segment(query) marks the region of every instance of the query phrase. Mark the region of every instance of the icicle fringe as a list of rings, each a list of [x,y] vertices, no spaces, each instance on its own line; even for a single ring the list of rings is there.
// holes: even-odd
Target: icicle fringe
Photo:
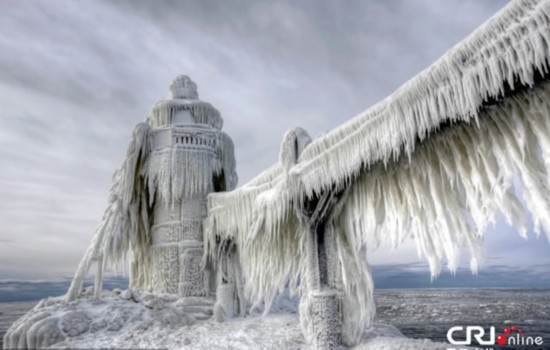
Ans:
[[[148,188],[152,191],[158,190],[159,198],[167,203],[175,203],[186,197],[192,197],[204,193],[208,193],[212,191],[212,178],[203,176],[203,174],[213,174],[213,170],[214,154],[201,149],[194,150],[186,148],[171,147],[160,151],[156,151],[151,154],[148,172]],[[149,197],[154,198],[155,193],[151,193]]]
[[[182,99],[170,99],[168,100],[160,101],[153,107],[147,120],[151,127],[155,128],[172,125],[173,117],[179,110],[189,110],[196,124],[206,124],[217,130],[221,130],[223,126],[223,120],[218,110],[214,108],[211,104],[200,100]]]
[[[444,121],[467,121],[476,120],[483,102],[491,98],[499,98],[508,87],[513,91],[517,83],[527,86],[534,85],[535,70],[543,74],[548,73],[548,60],[550,52],[550,1],[519,0],[513,1],[432,65],[409,81],[387,98],[348,122],[315,140],[304,150],[299,163],[291,172],[300,180],[308,197],[356,175],[364,167],[379,161],[386,163],[399,157],[403,151],[408,156],[414,151],[416,140],[423,140]]]

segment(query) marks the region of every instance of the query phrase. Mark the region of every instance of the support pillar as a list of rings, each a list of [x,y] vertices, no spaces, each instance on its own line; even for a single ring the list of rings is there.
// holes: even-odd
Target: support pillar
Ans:
[[[333,225],[342,208],[347,191],[327,190],[316,198],[308,199],[303,205],[299,214],[306,224],[308,229],[308,273],[309,277],[308,281],[311,304],[313,335],[314,346],[318,349],[333,349],[342,345],[342,325],[343,321],[341,297],[339,293],[340,275],[340,270],[337,253],[336,238]]]
[[[218,262],[218,270],[216,295],[215,316],[218,321],[222,321],[227,318],[232,318],[236,316],[243,316],[245,312],[245,306],[242,294],[241,283],[240,265],[238,259],[236,247],[231,241],[222,241],[220,248],[220,254]]]
[[[313,320],[312,318],[314,333],[314,344],[317,349],[334,349],[342,344],[342,332],[341,328],[342,320],[342,313],[341,300],[336,289],[330,289],[322,291],[317,290],[311,292],[311,304]]]

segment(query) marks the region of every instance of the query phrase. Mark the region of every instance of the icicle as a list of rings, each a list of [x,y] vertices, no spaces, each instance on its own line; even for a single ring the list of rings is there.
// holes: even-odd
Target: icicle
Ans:
[[[233,142],[229,136],[223,132],[217,132],[216,158],[217,162],[213,163],[218,165],[214,167],[214,174],[219,175],[223,173],[227,192],[236,188],[238,181],[238,177],[236,171],[236,165],[234,153],[234,146]]]

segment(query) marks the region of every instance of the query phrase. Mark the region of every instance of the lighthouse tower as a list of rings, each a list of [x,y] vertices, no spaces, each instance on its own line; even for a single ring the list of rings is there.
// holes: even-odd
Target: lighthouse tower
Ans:
[[[198,99],[197,85],[187,76],[181,75],[174,80],[170,87],[171,95],[169,99],[158,102],[153,108],[147,120],[151,128],[149,135],[151,150],[148,158],[147,177],[150,204],[152,209],[152,219],[150,230],[150,282],[144,284],[154,293],[164,293],[177,294],[181,297],[206,295],[208,288],[208,277],[202,269],[203,243],[202,222],[206,215],[206,197],[209,192],[235,189],[237,178],[235,170],[234,147],[231,139],[221,130],[223,122],[219,112],[211,105]],[[144,285],[135,287],[142,289]]]
[[[171,83],[169,99],[158,102],[152,109],[146,121],[136,126],[129,144],[126,157],[121,167],[115,171],[107,208],[87,250],[79,265],[65,297],[65,301],[72,301],[79,297],[86,275],[92,264],[96,264],[97,270],[94,288],[95,297],[101,297],[102,289],[103,271],[107,261],[122,262],[131,253],[130,289],[140,291],[175,294],[184,297],[206,296],[213,287],[208,281],[215,281],[215,271],[204,271],[202,263],[204,246],[202,222],[206,215],[206,197],[210,192],[227,191],[236,188],[237,180],[233,141],[221,130],[223,122],[219,112],[210,104],[199,100],[196,84],[187,76],[181,74]]]

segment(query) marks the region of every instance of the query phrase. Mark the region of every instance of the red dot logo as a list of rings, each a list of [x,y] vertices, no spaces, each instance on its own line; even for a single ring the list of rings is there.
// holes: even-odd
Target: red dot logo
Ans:
[[[507,337],[503,335],[499,335],[496,340],[496,341],[499,345],[503,345],[506,344],[507,340]]]
[[[517,327],[515,326],[513,326],[512,329],[512,331],[515,331],[513,332],[517,331]]]
[[[511,332],[509,328],[505,328],[504,331],[505,334],[510,334],[510,332]]]

